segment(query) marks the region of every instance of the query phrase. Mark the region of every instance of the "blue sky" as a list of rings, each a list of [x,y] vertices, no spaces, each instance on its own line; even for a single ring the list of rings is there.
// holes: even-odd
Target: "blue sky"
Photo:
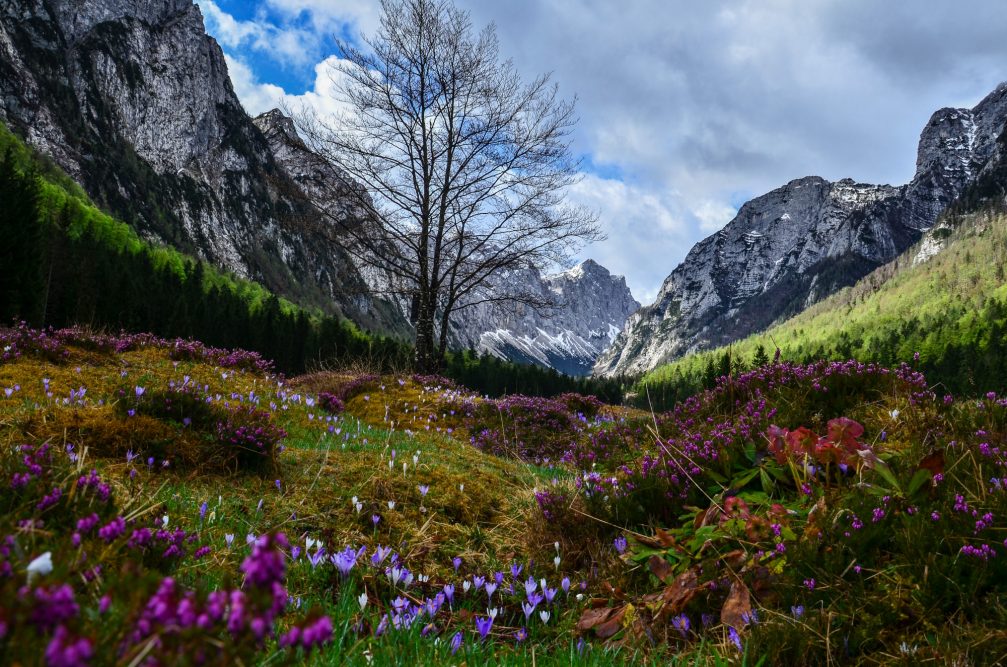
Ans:
[[[881,3],[870,0],[735,0],[724,2],[651,0],[617,3],[606,0],[457,0],[478,27],[495,23],[503,52],[527,78],[550,71],[564,96],[578,96],[579,124],[574,137],[574,152],[583,157],[584,179],[568,196],[597,210],[609,238],[584,249],[578,258],[591,257],[626,278],[639,301],[651,302],[664,280],[693,244],[728,223],[744,200],[811,173],[831,179],[849,177],[865,182],[901,184],[913,177],[917,137],[932,112],[943,106],[972,106],[1007,75],[1007,15],[999,0],[966,0],[956,3],[922,0],[909,3]],[[336,37],[355,41],[377,28],[380,3],[364,0],[198,0],[209,32],[222,44],[236,92],[249,113],[257,114],[279,105],[308,105],[325,114],[339,108],[332,78]]]

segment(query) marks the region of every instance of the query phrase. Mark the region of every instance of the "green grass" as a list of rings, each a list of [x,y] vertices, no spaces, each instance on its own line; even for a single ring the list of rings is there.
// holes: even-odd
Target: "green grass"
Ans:
[[[910,360],[919,352],[922,367],[934,381],[941,381],[955,392],[999,390],[1005,383],[984,372],[984,364],[1002,365],[1001,359],[971,359],[968,348],[980,348],[1000,358],[1005,343],[998,328],[1004,320],[1002,305],[1007,299],[1004,263],[1007,256],[1007,218],[984,211],[970,215],[958,227],[948,232],[946,249],[927,261],[913,265],[918,246],[859,281],[787,320],[733,344],[687,356],[647,373],[637,385],[638,392],[658,391],[662,384],[683,382],[700,385],[709,364],[719,369],[726,354],[736,366],[750,364],[760,347],[771,357],[778,347],[783,359],[802,361],[823,358],[840,359],[853,358],[890,364]],[[965,358],[950,358],[952,354],[966,354]]]

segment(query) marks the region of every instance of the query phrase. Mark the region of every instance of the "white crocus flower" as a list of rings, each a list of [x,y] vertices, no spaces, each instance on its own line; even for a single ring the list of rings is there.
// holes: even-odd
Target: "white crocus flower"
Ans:
[[[360,606],[361,611],[363,611],[367,605],[368,597],[365,590],[358,598],[358,602]]]
[[[36,576],[45,576],[52,572],[53,566],[51,552],[46,552],[33,560],[27,567],[27,578],[29,585]]]
[[[167,528],[169,521],[169,516],[165,514],[162,518],[162,526],[163,528]]]
[[[539,612],[539,615],[544,624],[547,624],[549,620],[551,615],[549,611],[543,610]]]

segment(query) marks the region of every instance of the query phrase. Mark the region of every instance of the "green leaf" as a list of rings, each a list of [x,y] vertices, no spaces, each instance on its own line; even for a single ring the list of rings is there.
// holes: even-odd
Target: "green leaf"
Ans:
[[[756,446],[754,442],[747,442],[744,447],[744,455],[749,461],[754,463],[756,456]]]
[[[757,476],[761,472],[761,468],[755,468],[733,478],[731,482],[731,488],[738,490],[743,488]]]
[[[907,495],[911,496],[921,489],[924,485],[932,480],[932,474],[930,470],[924,469],[918,469],[911,479],[907,488]]]
[[[771,494],[775,489],[775,482],[774,482],[765,468],[759,468],[760,475],[760,479],[763,491],[768,494]]]
[[[727,484],[728,481],[726,477],[714,471],[707,471],[705,475],[723,485]]]
[[[892,489],[901,494],[901,487],[888,465],[885,461],[877,460],[874,466],[874,470],[880,475],[883,480],[889,484]]]

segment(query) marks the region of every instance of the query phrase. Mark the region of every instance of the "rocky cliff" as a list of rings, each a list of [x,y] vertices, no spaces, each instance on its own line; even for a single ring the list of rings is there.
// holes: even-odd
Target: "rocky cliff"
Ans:
[[[519,304],[480,304],[460,311],[452,333],[455,345],[489,353],[504,359],[547,366],[570,375],[589,375],[597,356],[608,347],[627,319],[640,305],[633,297],[623,277],[613,275],[604,267],[591,260],[586,260],[568,271],[544,276],[534,269],[513,271],[498,278],[519,285],[522,293],[535,295],[543,301],[552,301],[554,306],[539,310]]]
[[[300,302],[345,315],[368,327],[403,332],[407,327],[398,310],[375,298],[331,231],[298,196],[303,181],[279,168],[267,138],[245,113],[234,93],[219,44],[206,35],[200,10],[189,0],[5,0],[0,6],[0,119],[69,172],[98,204],[132,224],[144,237],[181,248]]]
[[[941,212],[997,162],[1002,149],[998,141],[1007,118],[1007,85],[1003,84],[972,109],[942,109],[933,114],[920,136],[915,176],[910,183],[899,187],[863,184],[847,179],[832,183],[816,176],[799,179],[742,205],[736,217],[721,230],[696,245],[663,284],[655,303],[633,314],[610,348],[599,357],[593,372],[603,375],[644,372],[688,352],[729,343],[762,329],[851,283],[905,251],[935,222]]]

